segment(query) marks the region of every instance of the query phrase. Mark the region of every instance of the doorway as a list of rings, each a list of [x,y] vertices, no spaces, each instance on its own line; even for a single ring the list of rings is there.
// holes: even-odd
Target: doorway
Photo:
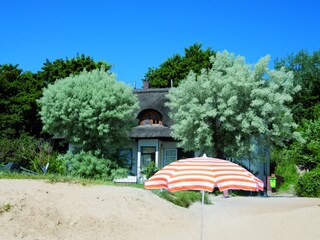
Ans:
[[[155,164],[156,156],[156,147],[154,146],[145,146],[141,147],[141,169],[145,169],[146,167],[150,165],[151,162],[154,162]]]

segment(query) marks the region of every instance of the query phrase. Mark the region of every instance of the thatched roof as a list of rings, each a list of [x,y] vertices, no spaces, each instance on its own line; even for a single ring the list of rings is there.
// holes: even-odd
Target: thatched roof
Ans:
[[[130,136],[132,138],[169,138],[171,137],[170,134],[171,129],[168,127],[163,126],[159,125],[140,125],[142,126],[137,126],[133,128],[132,128]]]
[[[165,88],[163,89],[141,89],[137,90],[136,88],[133,92],[138,97],[140,108],[136,111],[137,119],[140,113],[146,110],[156,110],[162,115],[162,119],[163,125],[144,125],[138,126],[133,128],[130,137],[133,138],[155,138],[170,137],[170,128],[173,123],[172,119],[168,115],[170,109],[164,105],[168,101],[165,96],[168,94],[169,88]]]

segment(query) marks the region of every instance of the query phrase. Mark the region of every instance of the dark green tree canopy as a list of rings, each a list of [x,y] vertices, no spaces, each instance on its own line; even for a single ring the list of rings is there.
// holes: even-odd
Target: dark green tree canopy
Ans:
[[[37,135],[41,130],[39,119],[37,118],[36,101],[41,95],[43,84],[37,80],[35,75],[29,71],[25,72],[16,65],[9,64],[0,65],[0,127],[1,137],[12,138],[18,138],[22,132],[27,132],[32,135]]]
[[[105,62],[101,61],[97,62],[93,60],[90,56],[86,56],[83,54],[74,58],[64,60],[62,59],[57,59],[52,62],[47,59],[42,68],[42,71],[38,71],[39,78],[43,80],[48,84],[55,82],[58,79],[62,79],[70,76],[71,74],[76,75],[80,74],[84,69],[89,72],[95,69],[99,69],[103,66],[106,71],[111,69],[111,65]]]
[[[39,137],[41,133],[42,125],[38,113],[38,108],[36,102],[42,95],[42,89],[50,83],[54,83],[57,79],[61,79],[73,75],[77,75],[85,69],[89,71],[102,67],[106,70],[110,69],[111,65],[101,61],[97,62],[90,57],[83,54],[74,58],[64,60],[62,59],[58,59],[52,62],[47,59],[41,70],[34,74],[29,71],[24,71],[16,65],[8,64],[0,65],[0,137],[11,138],[18,138],[22,132],[26,132],[31,135]]]
[[[311,120],[315,119],[315,114],[320,107],[320,50],[315,51],[311,56],[306,50],[301,50],[295,55],[292,54],[285,58],[281,59],[276,59],[275,64],[275,69],[279,69],[283,67],[288,71],[292,71],[294,75],[294,85],[301,85],[301,90],[293,95],[293,100],[291,105],[295,120],[299,122],[303,119],[307,119]]]
[[[215,56],[215,52],[209,48],[205,50],[202,49],[202,44],[197,44],[197,43],[185,49],[185,55],[183,56],[176,54],[169,58],[164,62],[157,68],[152,67],[147,70],[149,71],[145,74],[144,81],[149,81],[152,88],[161,88],[170,87],[172,79],[174,87],[178,85],[181,80],[186,78],[190,71],[192,71],[199,75],[202,69],[210,69],[213,63],[210,61],[210,57]]]

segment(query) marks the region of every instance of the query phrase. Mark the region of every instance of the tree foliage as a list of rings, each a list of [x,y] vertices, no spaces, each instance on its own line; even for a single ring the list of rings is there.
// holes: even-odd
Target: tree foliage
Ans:
[[[297,141],[293,141],[287,148],[283,149],[277,154],[281,156],[278,160],[278,165],[285,161],[291,161],[302,170],[305,169],[309,170],[313,169],[319,165],[320,167],[320,134],[319,136],[320,128],[320,117],[316,120],[303,120],[300,124],[298,130],[302,136],[305,141],[301,142]]]
[[[320,164],[318,167],[314,169],[309,172],[306,172],[299,178],[295,187],[295,189],[297,196],[302,197],[313,197],[320,198]]]
[[[9,64],[0,65],[0,137],[11,138],[18,138],[22,132],[27,132],[32,135],[38,135],[41,129],[37,115],[36,99],[38,99],[41,95],[42,87],[42,83],[37,80],[34,74],[30,72],[25,72],[16,65]]]
[[[36,100],[42,96],[42,88],[48,85],[48,83],[52,83],[58,79],[64,78],[70,75],[77,75],[85,69],[88,71],[104,66],[106,70],[110,69],[110,65],[103,62],[95,62],[91,57],[83,55],[73,58],[64,60],[62,59],[58,59],[52,62],[47,59],[41,70],[34,74],[29,71],[24,71],[16,65],[8,64],[0,65],[0,137],[11,138],[19,138],[20,135],[25,132],[33,136],[39,137],[41,135],[42,125],[38,113],[39,110],[37,106]]]
[[[164,62],[157,68],[152,67],[147,70],[149,71],[145,74],[144,81],[149,81],[152,88],[163,88],[171,86],[171,79],[173,82],[174,86],[178,86],[179,82],[186,77],[191,70],[196,73],[199,74],[203,68],[208,69],[213,65],[210,61],[210,57],[216,54],[209,48],[205,50],[201,50],[202,44],[195,44],[185,49],[185,55],[183,56],[176,54],[169,58]]]
[[[75,154],[71,152],[69,152],[63,155],[58,155],[58,160],[64,163],[68,167],[68,171],[71,175],[76,176],[87,178],[96,179],[106,180],[110,177],[112,170],[118,166],[114,162],[108,159],[99,158],[91,152],[87,152],[81,151]]]
[[[212,68],[208,71],[204,69],[198,77],[195,73],[190,73],[185,80],[181,81],[179,86],[170,90],[168,96],[170,101],[168,105],[171,110],[171,116],[175,122],[172,135],[175,139],[180,141],[180,146],[187,150],[196,150],[211,153],[218,157],[242,156],[253,151],[256,144],[275,144],[280,145],[293,137],[299,138],[298,134],[293,134],[293,129],[297,126],[294,122],[289,108],[287,104],[291,102],[291,95],[300,89],[293,86],[293,74],[282,70],[268,70],[267,65],[269,61],[268,56],[261,59],[255,66],[247,65],[243,57],[236,57],[226,51],[218,54],[212,60]]]
[[[52,134],[63,136],[71,143],[84,151],[97,150],[102,150],[105,155],[110,156],[117,148],[122,146],[123,142],[128,139],[128,133],[135,119],[134,112],[138,105],[137,99],[133,94],[132,89],[121,82],[116,81],[115,76],[102,68],[102,69],[89,72],[85,71],[76,76],[71,76],[64,79],[58,80],[53,84],[51,84],[43,91],[43,96],[39,101],[41,108],[40,115],[44,126],[44,130]]]
[[[53,83],[58,79],[62,79],[68,77],[72,74],[72,75],[76,75],[80,74],[84,70],[89,72],[95,69],[99,69],[103,66],[105,70],[111,70],[111,65],[105,62],[101,61],[97,62],[93,60],[90,56],[86,56],[82,54],[74,58],[63,60],[65,59],[57,59],[52,62],[47,59],[43,65],[42,70],[37,73],[39,78],[44,81],[48,84]]]
[[[315,111],[320,108],[320,50],[316,51],[311,55],[305,50],[301,50],[295,55],[292,54],[287,57],[280,60],[278,58],[275,62],[275,69],[279,69],[283,67],[288,71],[292,71],[294,75],[294,85],[301,85],[301,90],[293,95],[293,100],[291,104],[293,114],[296,121],[299,122],[304,118],[310,120],[315,119]]]

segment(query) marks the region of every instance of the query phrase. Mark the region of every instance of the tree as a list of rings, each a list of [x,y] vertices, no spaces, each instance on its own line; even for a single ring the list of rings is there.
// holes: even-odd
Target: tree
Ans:
[[[107,70],[111,70],[111,65],[107,63],[102,61],[96,62],[89,56],[84,56],[86,55],[82,54],[74,58],[64,60],[62,59],[57,59],[52,62],[47,59],[43,65],[42,70],[38,72],[38,78],[43,80],[47,84],[54,83],[58,79],[62,79],[68,77],[72,74],[73,75],[77,75],[81,73],[85,68],[88,72],[95,69],[99,69],[103,66]]]
[[[267,144],[275,144],[280,145],[294,137],[299,138],[298,134],[292,132],[296,125],[293,121],[290,110],[287,105],[292,100],[291,93],[295,93],[299,88],[293,86],[293,74],[282,70],[270,70],[266,67],[269,61],[268,56],[261,59],[254,67],[246,64],[244,58],[240,56],[236,57],[225,50],[223,53],[218,53],[212,60],[212,67],[208,72],[205,68],[198,76],[191,72],[185,80],[181,81],[179,87],[170,89],[168,96],[169,100],[168,105],[171,111],[171,116],[175,123],[172,127],[173,131],[172,136],[180,142],[180,146],[187,150],[195,150],[210,153],[220,158],[229,157],[244,156],[254,151],[254,145]]]
[[[173,82],[174,86],[178,86],[179,82],[186,77],[191,70],[197,74],[199,74],[203,68],[208,69],[212,66],[212,62],[210,62],[210,58],[216,54],[209,47],[206,51],[201,49],[202,45],[200,44],[195,44],[185,49],[185,56],[180,56],[179,54],[175,54],[173,57],[169,58],[157,68],[149,68],[147,73],[145,74],[144,81],[149,81],[152,88],[163,88],[171,86],[171,79]]]
[[[30,135],[38,137],[41,135],[42,124],[38,115],[39,110],[37,105],[36,100],[40,98],[42,94],[42,88],[59,79],[67,77],[72,74],[76,75],[85,69],[88,71],[104,66],[106,70],[110,69],[110,65],[103,62],[96,62],[91,58],[82,54],[82,55],[75,58],[63,60],[59,59],[55,60],[53,63],[48,60],[43,65],[42,70],[34,74],[29,71],[24,71],[16,65],[8,64],[0,65],[0,137],[11,138],[18,138],[24,131]]]
[[[295,55],[292,54],[287,57],[280,60],[276,58],[275,65],[275,69],[279,69],[283,67],[288,71],[292,71],[294,75],[294,85],[301,85],[301,90],[293,95],[293,100],[291,104],[293,114],[296,121],[298,122],[302,121],[303,118],[311,120],[315,119],[315,113],[320,106],[320,50],[316,51],[311,55],[305,50],[301,50]]]
[[[135,117],[134,112],[138,106],[137,98],[133,94],[132,89],[121,82],[117,82],[114,75],[102,69],[97,69],[90,72],[84,71],[80,74],[76,76],[71,76],[57,81],[46,88],[43,93],[43,97],[38,101],[41,108],[40,113],[44,127],[44,131],[65,137],[67,141],[73,144],[80,149],[86,151],[90,151],[101,150],[106,156],[110,156],[118,148],[123,146],[124,141],[128,139],[129,132],[134,122]]]
[[[32,135],[36,135],[40,132],[41,128],[40,122],[36,115],[37,113],[36,99],[40,97],[41,95],[43,84],[36,79],[35,75],[28,71],[25,72],[16,65],[9,64],[0,65],[0,120],[0,129],[1,137],[10,138],[18,138],[22,132],[27,132]]]

